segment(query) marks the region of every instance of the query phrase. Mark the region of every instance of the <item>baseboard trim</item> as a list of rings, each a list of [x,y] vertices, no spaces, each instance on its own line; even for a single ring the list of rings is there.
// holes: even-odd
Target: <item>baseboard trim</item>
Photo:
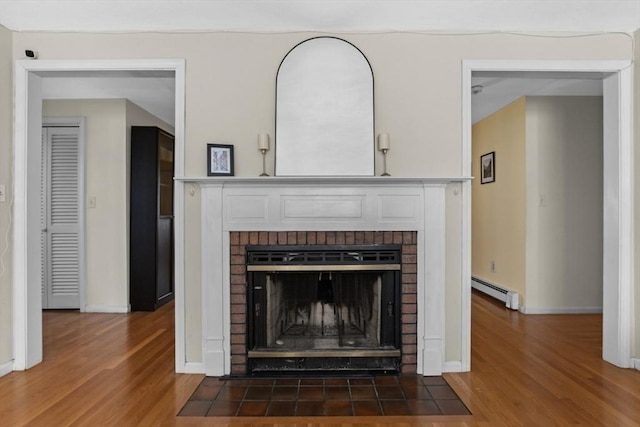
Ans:
[[[460,361],[446,361],[443,370],[443,372],[451,373],[456,372],[465,372],[462,368],[462,362]]]
[[[602,307],[539,307],[533,308],[524,306],[520,306],[520,311],[524,314],[600,314],[604,311]]]
[[[130,305],[85,305],[85,313],[128,313],[130,310]]]
[[[182,367],[182,369],[177,370],[177,373],[192,374],[204,374],[205,372],[204,364],[201,362],[186,362]]]
[[[13,360],[10,361],[0,365],[0,377],[1,377],[8,374],[14,370],[14,365]]]
[[[631,367],[635,369],[640,371],[640,358],[632,358],[631,361]]]

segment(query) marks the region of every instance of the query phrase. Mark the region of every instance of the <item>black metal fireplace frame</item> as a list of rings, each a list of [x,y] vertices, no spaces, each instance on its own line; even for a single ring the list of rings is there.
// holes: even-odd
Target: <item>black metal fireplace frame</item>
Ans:
[[[375,371],[400,372],[401,365],[401,245],[293,245],[285,246],[247,245],[246,250],[247,278],[247,332],[246,336],[247,360],[247,373],[255,375],[277,372],[358,371]],[[366,350],[290,351],[266,350],[266,283],[269,273],[294,272],[332,272],[339,281],[341,273],[374,272],[380,274],[382,280],[380,309],[382,313],[379,348]]]

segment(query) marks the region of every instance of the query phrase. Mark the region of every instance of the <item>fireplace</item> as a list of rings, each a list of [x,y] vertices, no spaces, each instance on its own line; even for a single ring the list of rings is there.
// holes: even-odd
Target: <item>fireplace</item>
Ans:
[[[232,178],[208,178],[197,181],[201,189],[202,295],[190,295],[202,303],[202,370],[209,376],[246,375],[250,364],[254,364],[254,343],[249,348],[248,323],[248,282],[250,275],[247,264],[247,246],[284,246],[401,245],[400,305],[393,308],[400,313],[400,352],[400,368],[401,372],[440,376],[445,365],[446,216],[446,186],[453,181],[465,179],[425,178],[332,177],[314,178],[284,177]],[[198,358],[197,349],[177,344],[177,351],[186,351]],[[189,331],[197,331],[201,326],[193,319]],[[200,372],[198,365],[190,365],[191,372]]]
[[[247,311],[247,369],[250,374],[278,371],[347,371],[358,370],[399,371],[401,364],[401,298],[401,245],[297,245],[293,246],[248,246],[246,255],[248,276]]]

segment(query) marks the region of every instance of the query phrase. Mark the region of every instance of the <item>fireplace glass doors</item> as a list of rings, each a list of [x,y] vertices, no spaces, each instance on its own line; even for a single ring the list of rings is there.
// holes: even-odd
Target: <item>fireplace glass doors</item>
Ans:
[[[298,247],[249,247],[247,253],[249,278],[248,293],[248,366],[251,373],[276,371],[361,370],[398,370],[400,358],[399,332],[400,318],[399,296],[400,278],[400,248],[396,246],[375,246],[322,247],[314,246]]]

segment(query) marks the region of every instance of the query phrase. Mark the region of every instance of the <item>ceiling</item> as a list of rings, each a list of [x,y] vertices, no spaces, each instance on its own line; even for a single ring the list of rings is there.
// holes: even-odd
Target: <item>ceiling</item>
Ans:
[[[594,33],[605,32],[631,32],[640,29],[640,0],[346,0],[82,0],[0,0],[0,24],[14,31],[91,32],[150,32],[222,31],[264,32],[283,31],[372,32],[397,31],[484,32],[573,31]],[[44,97],[48,99],[71,98],[126,98],[173,125],[175,89],[173,75],[151,75],[140,72],[93,73],[64,73],[44,75]],[[482,85],[482,91],[471,98],[474,123],[524,95],[602,95],[602,76],[586,75],[536,75],[500,73],[474,73],[471,85]]]
[[[112,32],[135,31],[411,31],[619,31],[633,32],[640,27],[640,0],[218,0],[55,0],[0,0],[0,24],[15,31],[101,31]]]

